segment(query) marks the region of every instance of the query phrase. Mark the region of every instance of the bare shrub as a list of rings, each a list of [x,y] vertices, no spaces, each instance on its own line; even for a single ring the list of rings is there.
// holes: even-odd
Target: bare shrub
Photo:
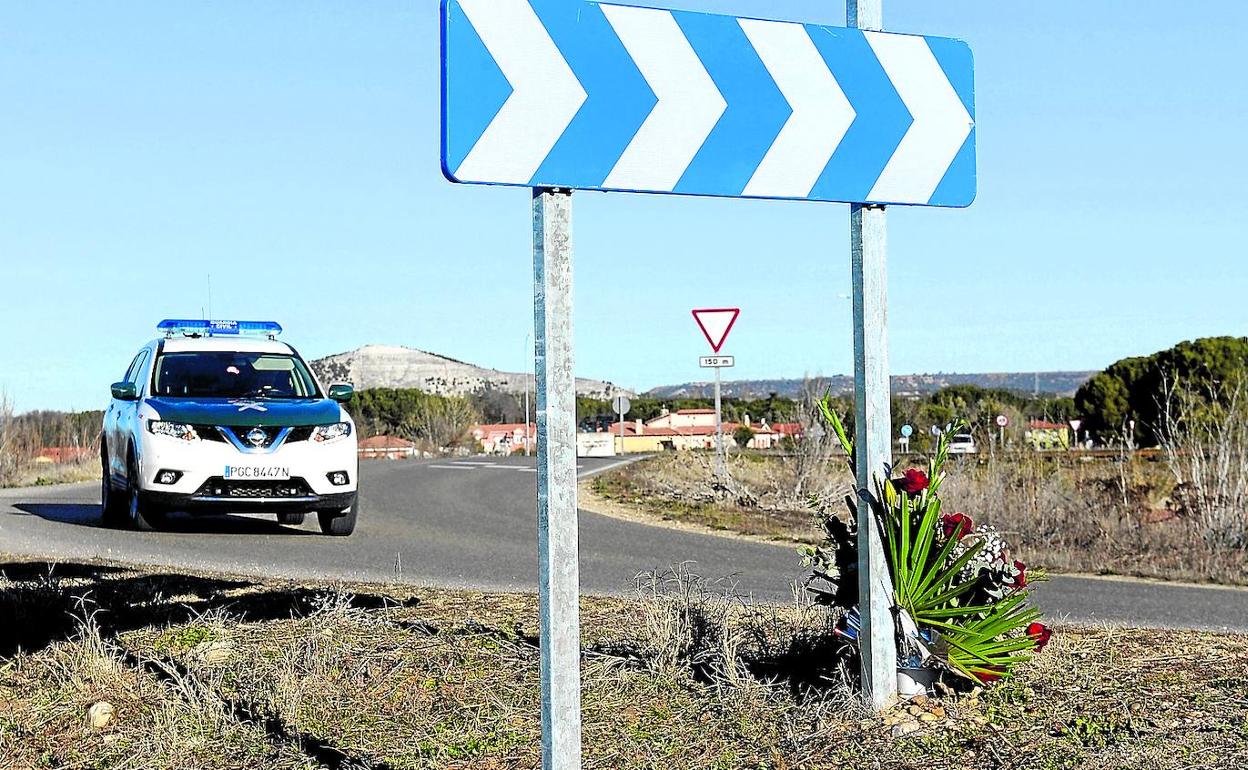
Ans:
[[[852,489],[852,485],[846,484],[843,474],[833,473],[833,458],[840,454],[837,439],[825,426],[819,405],[827,386],[825,381],[818,379],[806,379],[797,406],[796,416],[801,435],[786,443],[787,455],[785,463],[789,471],[791,501],[798,504],[807,503],[814,497],[819,503],[828,498],[839,498],[846,490],[840,488]],[[835,466],[838,470],[843,462],[839,458]]]
[[[17,453],[17,437],[12,404],[6,392],[0,391],[0,486],[8,486],[16,475],[19,465]]]
[[[710,581],[693,573],[689,562],[664,570],[637,575],[642,621],[638,643],[640,657],[653,672],[660,675],[688,675],[725,693],[758,694],[786,687],[796,698],[849,703],[856,700],[854,679],[858,671],[852,649],[832,633],[838,613],[810,602],[802,591],[795,591],[795,605],[788,607],[755,604],[738,593],[735,583],[727,579]]]
[[[1242,375],[1231,383],[1210,385],[1203,394],[1190,387],[1167,382],[1160,408],[1162,423],[1158,430],[1167,464],[1176,482],[1176,498],[1182,512],[1198,523],[1204,544],[1212,551],[1248,548],[1248,388]]]

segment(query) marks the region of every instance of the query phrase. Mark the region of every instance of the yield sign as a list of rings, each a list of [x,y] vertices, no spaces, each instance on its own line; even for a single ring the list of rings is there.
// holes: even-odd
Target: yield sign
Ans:
[[[698,325],[715,353],[719,352],[732,328],[740,312],[740,308],[718,308],[716,309],[694,309],[692,313]]]

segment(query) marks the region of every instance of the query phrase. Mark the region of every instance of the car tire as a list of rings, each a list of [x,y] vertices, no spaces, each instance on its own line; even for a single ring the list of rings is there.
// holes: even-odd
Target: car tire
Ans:
[[[347,536],[352,534],[355,528],[360,504],[358,495],[351,506],[345,511],[318,511],[317,515],[320,528],[323,534],[334,536]]]
[[[277,518],[279,523],[285,525],[299,526],[304,523],[306,514],[302,513],[278,513]]]
[[[137,463],[131,453],[128,469],[127,491],[128,513],[131,526],[138,531],[158,531],[164,523],[164,514],[144,499],[138,482],[139,474]]]
[[[116,528],[124,526],[127,521],[127,500],[125,495],[121,494],[113,488],[111,481],[111,471],[107,451],[102,449],[101,454],[101,522],[103,527]]]

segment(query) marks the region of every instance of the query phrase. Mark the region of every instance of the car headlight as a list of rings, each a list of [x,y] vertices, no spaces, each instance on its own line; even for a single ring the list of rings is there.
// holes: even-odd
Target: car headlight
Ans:
[[[344,422],[334,424],[318,426],[313,430],[311,437],[312,440],[319,443],[326,443],[336,441],[350,436],[352,432],[352,423]]]
[[[148,429],[152,434],[188,441],[198,440],[199,436],[192,425],[183,423],[155,420],[149,420]]]

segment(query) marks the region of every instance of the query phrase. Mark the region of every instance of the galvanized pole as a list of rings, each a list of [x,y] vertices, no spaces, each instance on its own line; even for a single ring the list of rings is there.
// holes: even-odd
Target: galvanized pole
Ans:
[[[890,384],[887,355],[886,213],[883,206],[852,205],[850,217],[852,264],[855,370],[855,438],[859,572],[860,643],[864,700],[877,711],[888,707],[897,697],[897,652],[892,611],[893,590],[885,558],[883,535],[868,503],[879,480],[887,479],[891,468]],[[883,30],[882,0],[847,0],[847,26],[871,30]]]
[[[574,770],[580,767],[581,749],[578,526],[576,480],[575,385],[573,366],[571,195],[569,191],[538,188],[533,191],[534,282],[536,401],[538,445],[537,480],[541,678],[542,682],[542,765],[545,770]]]
[[[531,420],[530,413],[529,378],[526,373],[524,386],[525,442],[525,457],[531,456],[531,448],[532,439],[530,429]],[[529,345],[531,336],[526,333],[525,342],[526,355],[530,355],[533,352]]]
[[[717,472],[722,476],[726,475],[726,465],[722,429],[721,390],[721,371],[720,367],[715,367],[715,384],[714,389],[716,433]]]

